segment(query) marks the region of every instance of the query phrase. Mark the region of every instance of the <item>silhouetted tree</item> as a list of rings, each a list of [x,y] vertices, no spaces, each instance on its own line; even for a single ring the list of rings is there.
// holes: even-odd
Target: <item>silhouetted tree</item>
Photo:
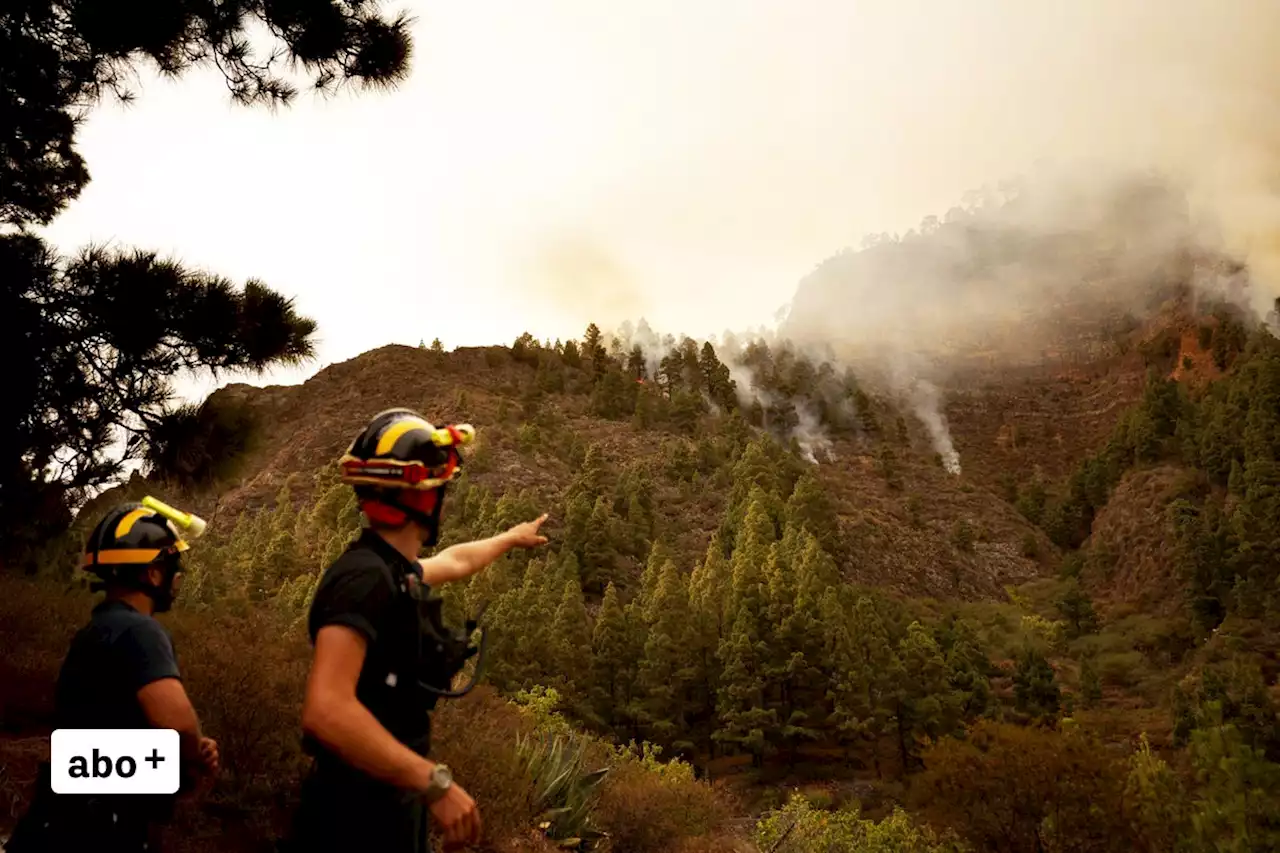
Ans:
[[[287,105],[298,91],[290,72],[300,72],[314,89],[328,93],[345,85],[389,87],[406,77],[411,47],[406,16],[382,17],[374,3],[352,0],[325,2],[234,0],[227,2],[94,3],[77,0],[23,0],[0,7],[0,274],[0,311],[15,334],[10,366],[17,380],[8,401],[16,417],[6,420],[0,440],[0,508],[4,513],[4,558],[56,533],[69,519],[68,507],[119,471],[120,457],[109,449],[123,436],[124,457],[136,455],[164,413],[172,377],[183,369],[259,369],[309,356],[314,323],[296,315],[288,300],[255,281],[236,292],[225,280],[189,271],[144,252],[109,253],[91,247],[72,260],[64,259],[25,228],[48,224],[80,195],[91,176],[76,146],[76,134],[88,111],[106,95],[131,100],[126,84],[146,63],[175,78],[196,67],[213,66],[221,72],[235,103]],[[191,418],[178,414],[157,458],[171,456],[173,431]]]
[[[34,235],[0,236],[0,311],[16,332],[9,338],[10,412],[0,435],[0,499],[8,557],[58,531],[65,509],[119,474],[124,460],[137,457],[150,447],[151,463],[164,468],[169,461],[181,469],[177,461],[187,451],[177,437],[213,436],[186,412],[169,413],[173,377],[186,370],[259,371],[280,363],[296,363],[311,357],[314,322],[296,313],[290,300],[252,279],[238,290],[227,280],[189,269],[146,252],[87,249],[72,258],[60,257]]]
[[[0,105],[10,129],[0,137],[0,222],[16,225],[47,224],[82,192],[91,176],[76,147],[76,133],[87,110],[108,94],[131,100],[126,83],[148,61],[167,76],[179,76],[195,67],[213,66],[223,74],[233,101],[244,104],[288,104],[299,90],[286,71],[301,68],[314,89],[330,92],[347,83],[371,88],[390,86],[407,76],[411,46],[408,17],[383,18],[373,3],[350,0],[323,2],[236,0],[230,2],[94,3],[71,0],[27,0],[5,4],[0,14]]]

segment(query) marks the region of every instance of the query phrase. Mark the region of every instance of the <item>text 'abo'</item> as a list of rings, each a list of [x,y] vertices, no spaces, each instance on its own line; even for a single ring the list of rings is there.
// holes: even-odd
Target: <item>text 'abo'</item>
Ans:
[[[176,793],[180,786],[180,738],[177,731],[169,729],[57,729],[51,735],[51,787],[55,794],[130,794],[159,795]]]

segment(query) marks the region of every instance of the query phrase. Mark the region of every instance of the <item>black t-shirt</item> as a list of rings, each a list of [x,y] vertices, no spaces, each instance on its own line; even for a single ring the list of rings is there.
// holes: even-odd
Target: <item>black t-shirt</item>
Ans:
[[[181,678],[170,634],[156,619],[119,600],[107,600],[94,607],[89,624],[77,633],[62,667],[57,684],[55,714],[58,728],[151,728],[137,697],[138,690],[163,678]]]
[[[309,632],[313,642],[324,626],[343,625],[360,633],[368,643],[357,687],[357,698],[397,740],[424,756],[430,753],[430,709],[435,703],[418,688],[420,626],[415,592],[422,592],[420,565],[399,553],[377,533],[367,530],[324,572],[309,613]],[[307,744],[316,759],[315,773],[307,778],[291,835],[299,849],[322,851],[375,850],[416,853],[426,850],[427,817],[423,800],[356,771],[316,743]]]
[[[407,583],[421,581],[421,569],[417,562],[404,557],[378,534],[368,529],[325,572],[318,587],[309,614],[309,632],[313,643],[322,627],[341,624],[362,634],[368,643],[356,696],[392,735],[421,754],[427,754],[430,723],[417,686],[418,623],[416,605],[406,593]]]
[[[170,633],[154,617],[138,611],[126,602],[108,599],[95,606],[88,624],[75,635],[61,669],[55,693],[55,727],[76,729],[153,728],[136,696],[143,687],[164,678],[181,678]],[[119,831],[145,833],[148,822],[169,820],[175,799],[174,795],[115,795],[108,798]],[[72,825],[105,818],[84,804],[97,799],[89,795],[51,795],[54,809],[62,822]]]

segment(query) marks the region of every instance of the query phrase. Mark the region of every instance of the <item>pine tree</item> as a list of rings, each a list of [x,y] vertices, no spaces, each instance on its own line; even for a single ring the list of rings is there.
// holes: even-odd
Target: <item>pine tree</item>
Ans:
[[[761,648],[754,631],[755,620],[746,604],[739,606],[730,632],[721,644],[719,653],[722,669],[718,698],[720,726],[712,737],[717,741],[736,745],[750,753],[755,767],[763,766],[771,735],[777,728],[776,713],[764,705],[765,678],[760,661]]]
[[[821,606],[828,629],[827,654],[833,661],[832,671],[836,676],[831,686],[832,720],[842,741],[853,746],[860,741],[875,742],[889,730],[894,711],[894,692],[900,666],[885,626],[871,598],[859,597],[849,617],[839,602],[839,594],[835,587],[828,589]],[[877,751],[874,758],[879,769],[879,756]]]
[[[1097,627],[1096,615],[1089,597],[1080,586],[1077,580],[1071,579],[1067,584],[1055,603],[1058,610],[1067,624],[1069,639],[1075,639],[1082,635],[1092,633]]]
[[[653,428],[659,421],[661,417],[658,411],[657,401],[654,394],[645,385],[637,393],[633,412],[632,425],[635,430],[642,431]]]
[[[602,333],[594,322],[589,324],[585,332],[582,347],[582,357],[587,363],[594,377],[599,377],[604,373],[607,366],[608,354],[602,342]]]
[[[1079,690],[1083,707],[1092,709],[1097,707],[1102,698],[1102,689],[1101,680],[1095,664],[1094,655],[1086,655],[1081,662],[1079,681]]]
[[[827,492],[812,473],[806,472],[798,480],[787,503],[786,510],[786,517],[789,524],[807,529],[828,553],[837,553],[839,546],[839,532],[836,514]]]
[[[688,682],[693,674],[689,652],[691,623],[688,602],[688,592],[683,578],[672,561],[663,566],[657,588],[648,604],[645,620],[647,627],[643,656],[640,663],[638,683],[644,698],[645,719],[655,741],[685,750],[693,745],[686,740],[675,743],[687,729],[685,721],[685,693]]]
[[[943,626],[939,644],[944,648],[948,672],[948,682],[952,691],[957,713],[962,720],[971,720],[985,715],[992,709],[994,702],[990,683],[991,663],[987,654],[983,649],[975,626],[967,620],[959,619]]]
[[[521,585],[500,596],[485,616],[494,634],[490,656],[493,681],[501,687],[521,688],[544,683],[547,676],[554,674],[554,655],[552,651],[552,627],[563,590],[560,570],[546,558],[538,557],[528,560]]]
[[[918,748],[923,737],[933,738],[952,733],[956,720],[956,698],[948,682],[948,668],[937,643],[924,626],[914,621],[898,646],[895,665],[890,670],[894,677],[893,692],[893,711],[900,758],[905,773],[918,762]]]
[[[577,342],[571,339],[564,343],[562,356],[566,365],[571,368],[580,368],[582,364],[581,350]]]
[[[617,730],[627,719],[622,712],[630,703],[630,668],[632,663],[630,638],[624,610],[615,586],[611,583],[606,588],[601,607],[595,623],[592,639],[592,695],[595,712],[607,725]]]
[[[633,554],[643,553],[645,549],[649,544],[653,535],[653,519],[651,513],[645,508],[643,498],[638,494],[634,493],[629,497],[626,512],[626,520],[629,527],[629,536],[630,542],[627,551]]]
[[[466,609],[472,613],[480,612],[481,608],[490,606],[503,595],[518,587],[522,581],[520,571],[508,555],[504,555],[483,571],[472,576],[466,584]]]
[[[643,658],[649,628],[646,622],[645,613],[638,600],[632,600],[623,608],[625,631],[625,657],[627,668],[627,701],[618,709],[618,713],[626,728],[626,734],[630,739],[640,741],[643,737],[643,726],[647,718],[642,694],[638,684],[638,671],[639,663]]]
[[[767,512],[768,517],[776,524],[781,521],[785,513],[785,506],[778,497],[780,484],[776,462],[770,457],[762,440],[749,442],[733,467],[733,485],[719,530],[721,540],[728,546],[737,541],[738,529],[751,502],[759,501]]]
[[[851,621],[837,589],[829,588],[824,593],[819,606],[823,626],[821,658],[829,671],[828,690],[825,698],[830,711],[826,721],[833,727],[836,738],[842,744],[854,746],[877,733],[871,729],[875,711],[871,692],[870,673],[863,667],[851,629]]]
[[[827,716],[825,705],[827,686],[823,670],[823,634],[820,607],[826,592],[834,587],[830,579],[835,575],[835,566],[814,537],[805,532],[800,555],[793,563],[794,569],[787,573],[795,579],[789,586],[793,602],[777,624],[773,642],[783,663],[779,671],[779,720],[783,722],[781,738],[787,750],[789,761],[794,762],[799,745],[817,740],[821,734],[818,726]],[[770,591],[773,600],[785,593],[779,585]]]
[[[774,526],[764,507],[764,496],[757,491],[753,496],[738,532],[730,562],[731,580],[730,591],[725,611],[737,620],[742,613],[751,621],[751,635],[756,637],[761,619],[764,615],[768,598],[766,570],[769,558],[769,551],[775,540]]]
[[[721,363],[714,348],[710,342],[705,342],[702,347],[698,364],[704,390],[713,403],[722,408],[730,408],[736,403],[733,384],[728,367]]]
[[[635,408],[636,385],[624,377],[620,371],[613,367],[604,367],[599,375],[591,397],[592,410],[600,417],[617,420],[633,415]]]
[[[565,525],[561,540],[561,549],[576,554],[581,565],[585,559],[588,540],[591,534],[590,526],[593,510],[593,504],[586,491],[582,490],[577,493],[568,504],[565,514]]]
[[[584,583],[587,589],[602,591],[615,575],[618,556],[618,520],[613,514],[610,502],[602,495],[597,498],[588,522],[581,564],[583,569]]]
[[[606,493],[612,476],[611,467],[605,458],[601,446],[597,443],[590,443],[586,449],[586,453],[566,494],[571,498],[580,492],[585,493],[592,503],[600,496]]]
[[[1040,650],[1029,644],[1022,649],[1018,656],[1013,680],[1015,701],[1017,709],[1035,718],[1050,717],[1057,714],[1060,704],[1060,691],[1056,681],[1054,670]]]
[[[719,543],[714,541],[709,545],[703,562],[693,570],[689,585],[689,601],[690,619],[689,642],[690,656],[694,663],[692,713],[695,718],[709,720],[714,718],[720,670],[717,654],[721,642],[727,631],[723,614],[730,584],[730,568]]]
[[[652,545],[645,566],[641,573],[639,593],[636,597],[642,612],[648,613],[650,602],[657,589],[663,568],[674,557],[670,548],[663,540],[655,540]]]
[[[553,618],[549,640],[549,648],[554,671],[562,680],[575,704],[589,698],[592,676],[589,660],[584,660],[584,650],[591,648],[592,634],[581,588],[576,578],[564,580],[560,601]]]
[[[632,379],[643,380],[648,380],[646,360],[642,348],[638,344],[633,346],[628,356],[627,365],[627,373]]]

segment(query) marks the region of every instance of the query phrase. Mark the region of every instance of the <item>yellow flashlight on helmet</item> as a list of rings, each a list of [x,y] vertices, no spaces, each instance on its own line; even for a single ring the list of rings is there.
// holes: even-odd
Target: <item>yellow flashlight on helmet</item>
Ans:
[[[140,503],[172,521],[184,530],[192,540],[197,538],[205,532],[207,525],[203,519],[191,513],[187,513],[172,507],[150,496],[145,496]]]
[[[467,444],[474,440],[476,432],[475,428],[470,424],[458,424],[435,429],[431,434],[432,442],[439,447],[457,446]]]

